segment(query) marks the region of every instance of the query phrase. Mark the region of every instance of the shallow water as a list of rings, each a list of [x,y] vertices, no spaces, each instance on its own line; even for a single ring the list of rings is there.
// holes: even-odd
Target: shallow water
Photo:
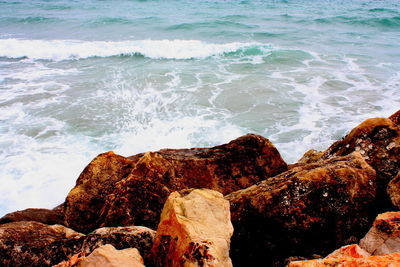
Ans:
[[[218,145],[250,132],[260,134],[270,139],[288,162],[295,162],[308,148],[323,149],[366,118],[389,115],[400,108],[400,2],[393,1],[217,1],[63,1],[0,1],[0,192],[0,215],[13,210],[31,207],[52,207],[62,202],[84,167],[96,154],[111,150],[126,156],[149,150]]]

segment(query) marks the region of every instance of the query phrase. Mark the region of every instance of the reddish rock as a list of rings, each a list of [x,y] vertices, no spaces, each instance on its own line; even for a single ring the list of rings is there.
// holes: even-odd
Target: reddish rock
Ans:
[[[216,267],[231,267],[232,263],[229,254],[230,238],[232,235],[233,230],[230,218],[229,203],[223,197],[221,193],[206,189],[198,189],[194,190],[186,190],[179,192],[173,192],[169,197],[163,209],[160,222],[152,251],[153,264],[158,267],[178,267],[182,266],[191,267],[201,266]]]
[[[61,225],[54,225],[50,226],[37,222],[20,221],[22,222],[14,222],[0,225],[0,266],[51,266],[60,262],[70,257],[79,251],[83,240],[83,235]]]
[[[378,215],[374,222],[373,226],[366,235],[360,242],[360,247],[361,247],[373,255],[380,255],[389,254],[397,252],[400,252],[400,212],[386,212]]]
[[[392,179],[388,185],[387,189],[387,193],[390,198],[392,204],[399,209],[400,209],[400,174],[393,179]]]
[[[395,124],[400,125],[400,110],[398,110],[398,111],[390,116],[389,119],[393,121]]]
[[[87,255],[97,248],[104,245],[109,244],[113,246],[119,250],[129,248],[137,248],[144,257],[148,256],[149,252],[152,248],[156,232],[148,228],[139,226],[130,226],[128,227],[106,227],[97,229],[86,236],[83,243],[82,250]]]
[[[179,150],[166,149],[155,152],[150,152],[127,158],[116,155],[111,152],[99,155],[85,169],[78,179],[76,185],[69,194],[66,200],[65,220],[69,227],[85,232],[104,226],[144,225],[153,228],[158,225],[161,209],[166,199],[171,192],[188,188],[209,188],[225,194],[247,187],[259,181],[275,175],[287,170],[287,166],[274,146],[265,138],[255,135],[246,135],[224,145],[208,148],[179,149]]]
[[[351,244],[353,245],[348,245],[340,248],[336,250],[327,256],[326,258],[341,258],[345,257],[360,258],[365,258],[370,256],[372,255],[360,247],[356,244]]]
[[[390,254],[381,256],[372,256],[365,258],[341,257],[343,258],[328,258],[315,260],[303,261],[296,261],[289,264],[288,267],[331,267],[335,266],[340,267],[400,267],[400,253],[394,253]]]
[[[386,193],[386,189],[389,182],[397,175],[400,170],[400,126],[395,124],[393,120],[384,118],[373,118],[365,121],[356,127],[342,140],[335,142],[332,146],[327,149],[321,157],[323,159],[346,155],[357,150],[369,164],[376,170],[378,179],[378,193],[379,203],[374,207],[376,215],[377,214],[393,208],[389,199]]]
[[[291,256],[309,256],[313,254],[327,254],[335,248],[347,243],[356,241],[363,236],[370,226],[375,215],[370,213],[370,207],[374,205],[376,198],[376,172],[366,162],[359,153],[353,153],[347,156],[334,158],[294,168],[273,178],[268,179],[250,187],[227,195],[226,198],[231,204],[232,221],[235,231],[232,239],[231,254],[234,266],[255,266],[261,262],[266,266],[281,262]]]
[[[0,219],[0,224],[21,221],[34,221],[39,222],[50,225],[55,224],[63,224],[64,218],[62,211],[58,209],[56,210],[29,208],[27,209],[10,213],[7,214]]]

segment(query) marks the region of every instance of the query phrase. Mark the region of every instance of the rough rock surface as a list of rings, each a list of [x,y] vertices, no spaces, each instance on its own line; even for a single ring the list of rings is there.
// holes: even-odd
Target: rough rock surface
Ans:
[[[139,252],[136,248],[129,248],[121,250],[117,250],[111,245],[104,245],[94,250],[88,257],[84,258],[78,262],[77,267],[144,267],[142,258]]]
[[[327,256],[326,258],[341,258],[346,257],[359,258],[363,258],[371,256],[371,254],[366,251],[356,244],[351,244],[353,245],[348,245],[340,248],[336,250]]]
[[[361,247],[373,255],[380,255],[389,254],[397,252],[400,252],[400,212],[386,212],[378,215],[374,222],[373,226],[366,235],[360,242],[360,247]]]
[[[303,261],[296,261],[289,264],[288,267],[331,267],[335,266],[340,267],[396,267],[400,266],[400,253],[395,253],[381,256],[372,256],[364,258],[345,257],[337,258],[328,258],[315,260]]]
[[[400,126],[400,111],[399,109],[396,113],[392,114],[389,118],[391,120],[396,124]]]
[[[274,263],[278,263],[291,256],[308,256],[312,254],[327,254],[336,248],[348,243],[353,243],[363,236],[372,223],[375,214],[370,215],[370,207],[376,199],[376,172],[363,158],[359,153],[355,152],[347,156],[334,158],[324,161],[297,167],[245,189],[235,192],[226,196],[231,204],[232,221],[235,231],[232,239],[231,254],[234,266],[255,266],[262,261],[265,266],[270,266]]]
[[[106,227],[97,229],[86,236],[81,250],[88,254],[100,246],[108,244],[113,245],[116,249],[135,248],[140,251],[141,255],[146,256],[152,248],[156,232],[148,228],[139,226],[132,226],[128,227]]]
[[[392,204],[399,209],[400,209],[400,174],[393,179],[392,179],[388,185],[387,189],[387,193],[390,198]]]
[[[55,264],[70,257],[80,249],[82,242],[83,235],[61,225],[54,225],[50,226],[37,222],[20,221],[22,222],[14,222],[0,225],[0,266],[50,266]]]
[[[233,230],[230,220],[229,204],[219,192],[206,189],[197,189],[195,190],[186,190],[179,192],[173,192],[169,197],[163,209],[160,223],[157,230],[157,234],[152,253],[155,266],[165,267],[196,266],[218,266],[222,267],[233,266],[229,256],[230,238],[232,234]]]
[[[210,148],[179,149],[179,150],[166,149],[155,152],[150,152],[127,158],[109,152],[98,156],[87,166],[78,179],[76,185],[69,194],[66,200],[65,220],[68,226],[81,232],[88,232],[99,227],[107,226],[143,225],[153,228],[157,227],[161,210],[169,194],[174,191],[189,188],[209,188],[225,194],[247,187],[259,181],[275,175],[287,170],[287,165],[271,142],[260,136],[250,134],[234,140],[227,144]]]
[[[32,208],[27,209],[10,213],[7,214],[0,219],[0,224],[21,221],[34,221],[39,222],[50,225],[55,224],[63,224],[64,218],[63,213],[58,210],[40,209]]]
[[[380,202],[376,207],[376,214],[389,210],[393,208],[389,199],[386,193],[386,189],[389,182],[397,175],[400,170],[400,126],[395,124],[393,120],[384,118],[373,118],[365,121],[356,127],[342,140],[336,142],[325,151],[321,158],[324,159],[346,155],[354,151],[358,151],[369,164],[376,170],[378,179],[378,193]]]

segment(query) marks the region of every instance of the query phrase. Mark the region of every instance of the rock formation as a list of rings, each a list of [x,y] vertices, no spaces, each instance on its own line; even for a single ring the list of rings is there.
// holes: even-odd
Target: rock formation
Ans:
[[[230,220],[229,204],[219,192],[205,189],[197,189],[178,192],[173,192],[169,197],[163,209],[160,223],[157,230],[157,234],[152,251],[154,265],[159,267],[202,266],[228,267],[232,265],[229,255],[230,238],[232,234],[233,230]]]
[[[68,195],[65,204],[65,219],[68,226],[82,232],[88,232],[98,227],[107,226],[143,225],[153,228],[157,227],[161,210],[166,199],[171,192],[187,188],[209,188],[225,194],[247,187],[257,182],[287,170],[287,166],[274,146],[265,138],[255,135],[246,135],[223,145],[210,148],[200,148],[175,150],[167,149],[138,155],[128,158],[116,155],[111,152],[99,155],[88,165],[78,179],[76,185]]]
[[[20,221],[22,222],[14,222],[0,225],[0,266],[24,266],[36,266],[40,267],[53,265],[70,257],[79,251],[82,243],[83,235],[61,225],[54,225],[50,226],[37,222]]]
[[[357,150],[369,164],[376,170],[378,179],[378,197],[381,201],[376,207],[376,214],[392,209],[391,203],[386,194],[386,188],[389,182],[397,175],[400,170],[400,126],[395,123],[395,119],[399,116],[394,114],[389,119],[383,118],[375,118],[366,120],[356,127],[342,140],[336,142],[325,151],[321,158],[322,160],[333,157],[347,155]]]
[[[266,267],[291,256],[306,256],[316,253],[326,254],[335,248],[362,237],[370,226],[375,215],[370,213],[370,206],[374,204],[376,196],[376,174],[359,153],[355,152],[347,156],[333,158],[328,160],[296,167],[275,177],[268,179],[250,187],[227,195],[225,199],[230,200],[233,226],[235,230],[232,240],[231,257],[235,266],[255,266],[262,261]]]
[[[364,249],[368,252],[373,255],[382,255],[400,252],[400,212],[387,212],[377,216],[372,227],[364,238],[360,242],[360,247]]]
[[[347,256],[341,257],[328,257],[324,259],[311,260],[305,261],[295,261],[290,263],[287,267],[331,267],[335,266],[346,267],[395,267],[400,266],[400,253],[395,253],[391,254],[379,256],[359,257],[351,257]]]
[[[77,267],[144,267],[143,260],[139,252],[136,248],[129,248],[121,250],[117,250],[111,245],[105,245],[96,249],[87,257],[82,259],[78,262]]]
[[[387,193],[390,199],[392,204],[398,209],[400,209],[400,174],[393,179],[392,179],[388,185],[387,189]]]
[[[58,210],[40,209],[32,208],[27,209],[10,213],[7,214],[0,219],[0,224],[12,222],[23,221],[34,221],[39,222],[50,225],[57,224],[63,224],[64,220],[64,214]]]
[[[146,227],[136,226],[130,226],[128,227],[106,227],[97,229],[86,236],[83,243],[82,250],[85,254],[89,254],[91,252],[95,249],[103,245],[110,244],[114,246],[116,249],[137,248],[144,257],[148,256],[153,244],[156,232]]]

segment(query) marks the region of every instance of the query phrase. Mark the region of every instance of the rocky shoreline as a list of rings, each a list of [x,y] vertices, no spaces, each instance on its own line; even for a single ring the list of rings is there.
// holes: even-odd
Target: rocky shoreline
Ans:
[[[400,160],[400,110],[388,118],[372,118],[363,122],[323,152],[310,150],[295,164],[286,164],[273,144],[266,138],[252,134],[245,135],[226,144],[210,148],[168,149],[125,157],[109,152],[98,155],[83,171],[63,204],[53,209],[28,209],[11,213],[0,219],[0,266],[227,266],[400,266],[400,210]]]

